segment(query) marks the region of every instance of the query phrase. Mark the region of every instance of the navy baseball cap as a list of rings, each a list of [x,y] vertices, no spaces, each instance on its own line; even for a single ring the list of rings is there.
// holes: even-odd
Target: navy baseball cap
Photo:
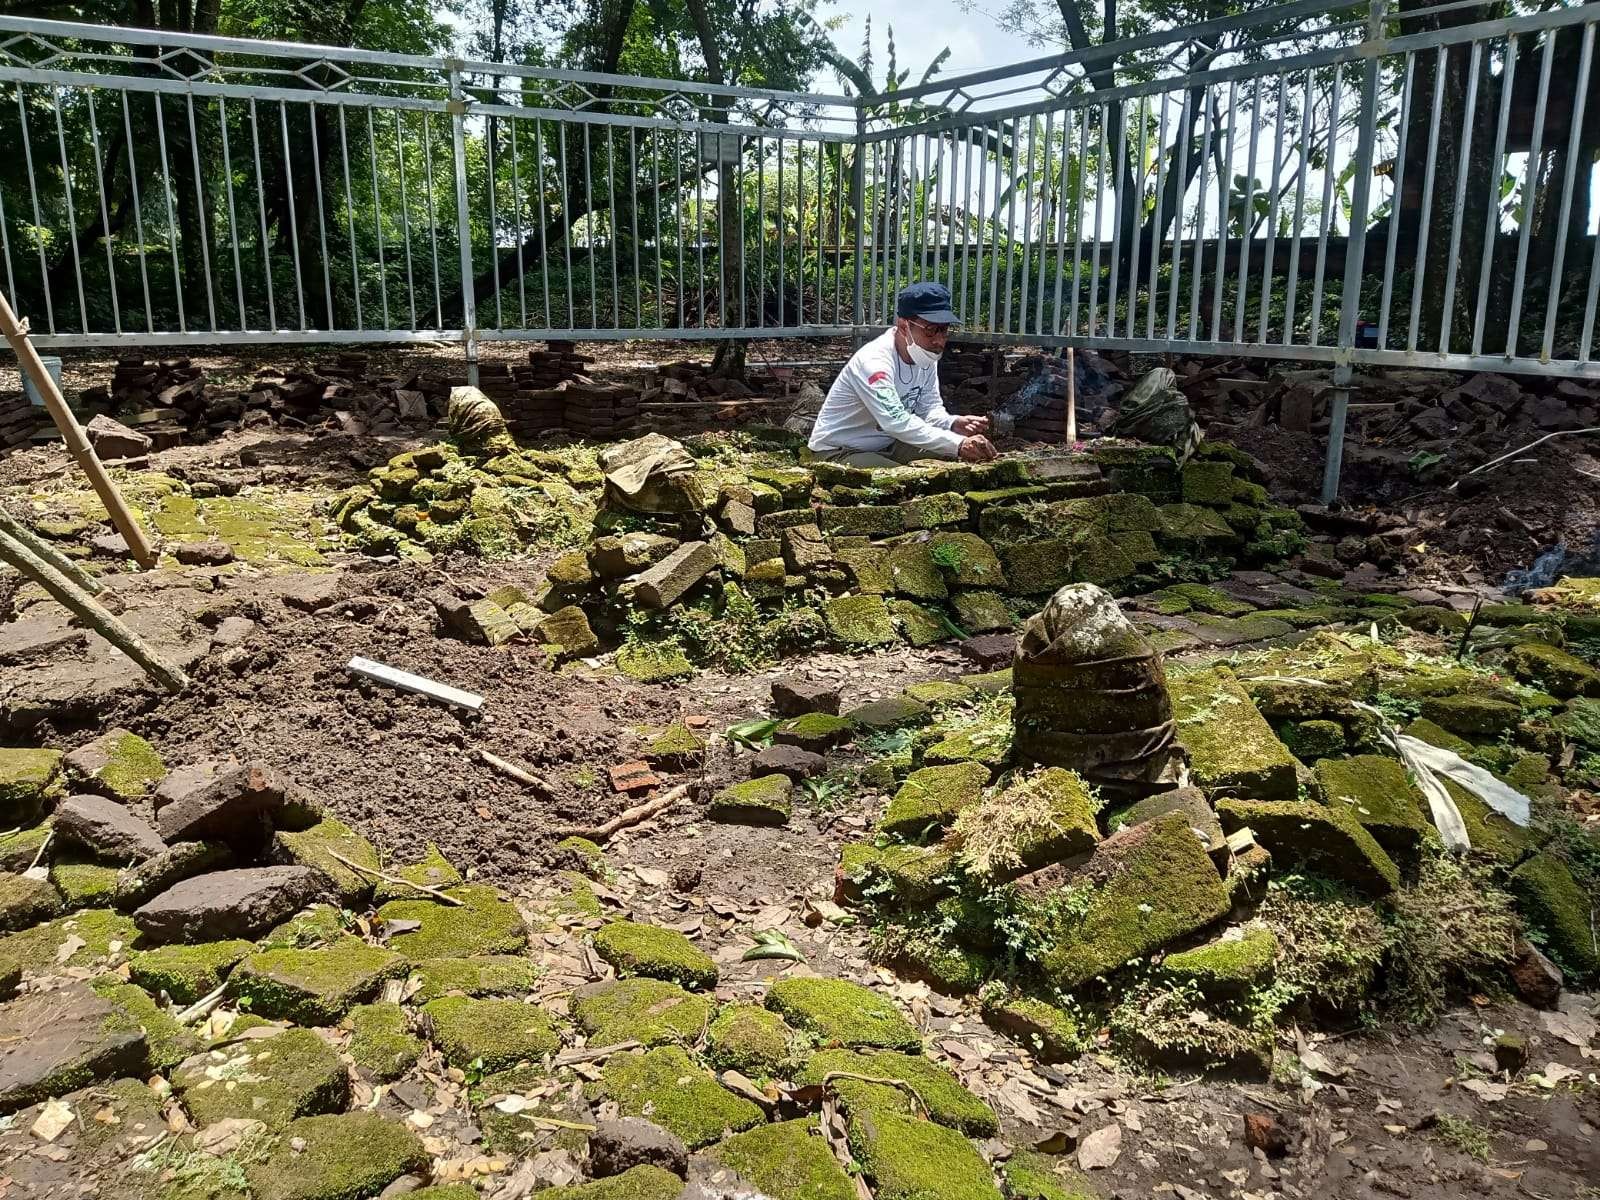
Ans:
[[[903,318],[916,318],[932,324],[955,324],[958,320],[952,309],[952,299],[950,291],[945,285],[935,282],[920,282],[908,286],[899,293],[896,306],[896,316]]]

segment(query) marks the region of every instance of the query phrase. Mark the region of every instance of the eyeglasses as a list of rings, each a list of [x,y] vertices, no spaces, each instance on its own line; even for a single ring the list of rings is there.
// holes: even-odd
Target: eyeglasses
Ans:
[[[934,324],[915,318],[907,318],[908,324],[914,327],[925,337],[935,340],[946,340],[949,333],[949,327],[941,324]]]

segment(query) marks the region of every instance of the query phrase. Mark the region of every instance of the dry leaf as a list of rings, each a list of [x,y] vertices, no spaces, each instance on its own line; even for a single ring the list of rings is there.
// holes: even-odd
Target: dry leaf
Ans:
[[[1509,1085],[1480,1079],[1460,1080],[1459,1087],[1473,1094],[1485,1103],[1495,1103],[1505,1099],[1509,1090]]]
[[[659,888],[667,885],[670,879],[669,873],[660,869],[636,866],[632,869],[639,880],[647,886]]]
[[[1595,1037],[1598,1028],[1594,1019],[1581,1012],[1547,1012],[1541,1012],[1541,1020],[1546,1030],[1572,1045],[1581,1048],[1586,1047]]]
[[[265,1123],[259,1120],[244,1118],[225,1118],[204,1128],[195,1135],[193,1143],[196,1149],[218,1157],[232,1153],[251,1135],[266,1128]]]
[[[45,1103],[30,1130],[33,1135],[48,1143],[53,1141],[73,1122],[73,1113],[70,1105],[58,1098],[52,1098]]]
[[[1114,1165],[1120,1155],[1123,1129],[1119,1124],[1113,1123],[1093,1132],[1081,1139],[1078,1149],[1079,1166],[1085,1170],[1104,1169]]]

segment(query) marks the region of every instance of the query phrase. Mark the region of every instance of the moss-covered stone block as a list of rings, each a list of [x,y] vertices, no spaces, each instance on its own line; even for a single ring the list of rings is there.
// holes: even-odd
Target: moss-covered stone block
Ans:
[[[290,1122],[270,1157],[247,1171],[255,1200],[353,1200],[376,1195],[403,1174],[426,1175],[430,1158],[419,1139],[402,1124],[372,1112],[309,1117]]]
[[[1436,695],[1425,698],[1421,705],[1421,715],[1445,729],[1468,739],[1493,739],[1515,728],[1522,715],[1520,706],[1512,702],[1479,695]]]
[[[837,1095],[848,1118],[860,1112],[913,1116],[922,1113],[935,1122],[979,1139],[997,1134],[999,1121],[991,1107],[968,1090],[951,1072],[923,1056],[885,1050],[873,1051],[830,1049],[811,1054],[797,1080],[802,1086],[825,1085]],[[865,1076],[875,1079],[894,1080],[907,1086],[873,1083],[846,1076]]]
[[[1415,861],[1429,823],[1423,813],[1424,799],[1411,783],[1400,761],[1372,754],[1339,759],[1322,759],[1316,763],[1312,773],[1316,792],[1324,804],[1345,810],[1355,821],[1368,830],[1389,855],[1398,861]]]
[[[575,994],[570,1008],[574,1019],[588,1037],[589,1045],[602,1046],[633,1040],[649,1046],[678,1042],[693,1044],[705,1031],[713,1007],[709,998],[693,995],[675,984],[642,976],[583,987]]]
[[[38,825],[9,832],[0,837],[0,872],[20,874],[33,865],[51,832],[51,823],[48,819]]]
[[[1010,759],[1013,729],[1010,720],[996,717],[946,732],[944,736],[931,739],[921,752],[920,764],[930,766],[969,762],[980,763],[994,771],[1001,770]]]
[[[0,878],[0,930],[11,931],[22,930],[49,920],[62,912],[64,907],[61,895],[48,880],[31,878],[20,874],[2,874]]]
[[[406,1013],[397,1003],[380,1002],[355,1006],[346,1014],[343,1024],[352,1034],[347,1050],[357,1065],[380,1083],[392,1080],[406,1073],[416,1062],[425,1048],[425,1043],[411,1033]]]
[[[941,532],[932,535],[927,543],[932,560],[951,588],[984,588],[1005,590],[1006,581],[1001,561],[989,543],[972,533]]]
[[[108,907],[112,902],[120,872],[119,868],[81,860],[58,860],[49,866],[48,879],[60,894],[65,909],[69,911],[87,907]]]
[[[196,1124],[201,1127],[229,1118],[262,1120],[271,1130],[279,1130],[296,1117],[340,1111],[348,1101],[348,1077],[343,1063],[330,1045],[312,1029],[290,1029],[270,1037],[240,1041],[189,1058],[171,1074],[171,1083]]]
[[[1595,950],[1592,915],[1595,903],[1576,882],[1566,864],[1552,854],[1539,852],[1512,872],[1509,887],[1530,930],[1547,950],[1569,974],[1572,981],[1581,984],[1600,974],[1600,953]]]
[[[704,989],[716,986],[718,971],[711,958],[698,948],[682,932],[626,920],[609,923],[594,934],[595,951],[623,977],[639,975],[678,983],[688,988]]]
[[[1297,794],[1297,762],[1277,737],[1229,670],[1215,668],[1169,678],[1169,689],[1180,742],[1189,750],[1193,780],[1211,792],[1223,791],[1263,800],[1292,800]]]
[[[823,617],[827,631],[836,640],[848,646],[873,646],[894,644],[899,640],[888,608],[882,596],[866,594],[832,597],[823,604]]]
[[[505,1070],[524,1060],[536,1062],[560,1048],[560,1038],[549,1015],[534,1005],[510,999],[447,996],[426,1003],[422,1011],[431,1038],[451,1065],[464,1069],[481,1059],[484,1072]]]
[[[936,709],[967,704],[976,699],[976,693],[967,684],[946,680],[931,680],[908,685],[902,694]]]
[[[334,817],[325,817],[309,829],[295,832],[280,830],[274,834],[270,855],[276,863],[310,867],[327,878],[343,906],[351,908],[363,907],[373,893],[373,876],[354,869],[337,860],[335,854],[371,869],[379,869],[380,863],[376,849],[346,824]]]
[[[678,644],[670,642],[627,643],[616,651],[615,662],[618,670],[635,681],[645,683],[665,682],[694,675],[694,667]]]
[[[905,696],[901,695],[867,703],[848,711],[844,715],[856,728],[868,733],[882,732],[927,724],[934,717],[930,707]]]
[[[1061,1007],[1038,998],[1006,990],[998,995],[984,997],[981,1011],[986,1022],[1016,1038],[1044,1063],[1068,1061],[1080,1055],[1092,1041],[1089,1034],[1074,1015]]]
[[[985,799],[971,815],[971,829],[957,830],[965,838],[960,857],[966,867],[990,878],[1004,878],[1090,852],[1100,841],[1095,802],[1084,780],[1074,772],[1060,768],[1048,768],[1019,778],[1001,792]]]
[[[1209,614],[1232,617],[1241,616],[1254,611],[1252,606],[1210,586],[1196,583],[1176,583],[1152,594],[1159,599],[1156,610],[1160,612],[1180,613],[1192,610]]]
[[[390,866],[385,868],[387,873],[416,884],[441,889],[447,889],[460,885],[463,881],[461,874],[442,854],[434,843],[428,842],[422,858],[419,862],[403,866]],[[380,906],[392,900],[411,900],[423,895],[415,888],[380,880],[375,887],[373,902]]]
[[[1221,507],[1233,501],[1235,484],[1233,464],[1221,461],[1190,461],[1181,468],[1181,498],[1186,503]]]
[[[530,959],[507,955],[484,955],[470,957],[430,959],[413,963],[412,974],[418,986],[411,1000],[420,1004],[452,993],[471,997],[514,996],[525,994],[532,989],[540,974],[540,968]]]
[[[645,749],[645,758],[653,764],[672,771],[684,771],[700,765],[704,760],[706,745],[704,736],[690,729],[684,723],[678,722],[670,725],[651,736]]]
[[[60,773],[63,755],[58,749],[0,748],[0,824],[8,828],[31,825],[37,818],[43,803]]]
[[[1238,999],[1248,994],[1251,989],[1271,980],[1279,947],[1278,939],[1271,929],[1261,926],[1251,926],[1236,936],[1227,936],[1196,948],[1167,955],[1160,966],[1162,974],[1172,979],[1195,984],[1208,997],[1223,999]]]
[[[875,1196],[884,1200],[1001,1200],[989,1166],[962,1134],[933,1122],[886,1113],[865,1113],[853,1117],[848,1124],[848,1141],[852,1153],[872,1183]]]
[[[158,751],[145,739],[125,729],[118,728],[109,731],[67,756],[63,762],[67,777],[76,789],[98,792],[127,802],[143,796],[164,778],[167,769]]]
[[[1343,882],[1371,896],[1382,897],[1399,885],[1399,872],[1392,859],[1362,826],[1346,811],[1312,802],[1263,802],[1229,799],[1218,802],[1217,813],[1228,832],[1247,827],[1254,831],[1257,841],[1271,853],[1275,862],[1300,863],[1313,872]]]
[[[1064,585],[1074,581],[1074,563],[1077,556],[1077,543],[1073,537],[1060,537],[1028,542],[1020,542],[1003,546],[1000,552],[1008,592],[1015,595],[1032,596],[1052,593]]]
[[[607,1061],[603,1075],[603,1088],[626,1116],[644,1116],[679,1137],[690,1149],[698,1149],[721,1139],[727,1131],[742,1132],[765,1122],[761,1108],[721,1086],[710,1074],[697,1066],[679,1046],[662,1046],[640,1054],[616,1054]]]
[[[407,962],[399,955],[346,935],[327,947],[312,949],[278,949],[252,954],[241,961],[228,977],[230,995],[249,1002],[250,1012],[271,1019],[284,1019],[307,1025],[334,1024],[353,1005],[374,996],[385,980],[405,977]]]
[[[979,763],[968,762],[926,768],[913,772],[897,792],[879,824],[880,831],[891,836],[909,839],[917,838],[931,828],[942,829],[951,824],[964,808],[979,801],[990,776],[989,768]]]
[[[574,1186],[545,1189],[532,1193],[533,1200],[675,1200],[684,1190],[684,1181],[672,1172],[644,1163],[615,1176]]]
[[[573,836],[557,842],[554,849],[567,866],[591,879],[602,880],[608,877],[609,870],[602,847],[590,839]]]
[[[534,636],[540,644],[550,649],[559,660],[583,657],[594,653],[599,647],[598,637],[594,634],[584,610],[575,604],[559,608],[541,621],[536,628]]]
[[[1102,1193],[1086,1174],[1060,1157],[1025,1149],[1015,1151],[1000,1167],[1008,1200],[1102,1200]]]
[[[882,537],[898,534],[905,529],[901,508],[897,506],[852,505],[845,507],[823,506],[818,513],[821,529],[828,534]]]
[[[1003,596],[996,592],[980,590],[958,592],[952,597],[951,604],[955,611],[957,624],[967,633],[974,634],[1011,629],[1014,625],[1012,614]]]
[[[908,530],[922,530],[963,525],[967,521],[971,510],[966,498],[956,492],[943,492],[904,500],[899,507],[904,528]]]
[[[888,551],[877,547],[843,548],[836,551],[836,558],[845,569],[852,584],[859,593],[884,596],[892,593],[894,589]]]
[[[432,900],[394,900],[380,907],[376,915],[380,921],[419,921],[419,927],[394,935],[388,943],[393,950],[413,961],[499,954],[519,954],[527,948],[527,928],[515,905],[500,899],[493,888],[474,883],[450,889],[448,894],[465,902],[457,908]]]
[[[0,937],[0,958],[16,964],[29,974],[58,973],[62,967],[76,968],[112,965],[136,946],[141,934],[129,917],[109,909],[83,909],[63,917]]]
[[[1564,737],[1588,750],[1600,752],[1600,700],[1573,699],[1562,712],[1553,718],[1553,725]]]
[[[782,1016],[790,1026],[815,1036],[822,1045],[855,1048],[877,1048],[918,1052],[922,1046],[920,1034],[888,999],[864,987],[844,980],[813,978],[785,978],[772,983],[765,1000],[766,1007]]]
[[[1076,893],[1076,903],[1066,905],[1054,899],[1043,900],[1035,920],[1049,944],[1039,961],[1046,980],[1059,989],[1068,990],[1194,933],[1225,915],[1231,905],[1215,867],[1183,813],[1174,812],[1123,830],[1102,842],[1081,874],[1067,883],[1069,894]]]
[[[1211,509],[1187,503],[1173,503],[1160,506],[1158,538],[1163,544],[1180,549],[1206,551],[1238,540],[1238,535],[1227,523],[1221,515]]]
[[[1396,619],[1404,626],[1421,632],[1439,635],[1458,634],[1465,630],[1467,619],[1465,615],[1447,607],[1432,605],[1419,605],[1398,612]]]
[[[753,1079],[778,1075],[787,1062],[791,1030],[778,1014],[754,1004],[732,1004],[723,1009],[707,1030],[706,1058],[716,1068],[736,1070]]]
[[[944,600],[948,594],[948,588],[940,568],[933,555],[930,542],[925,541],[913,541],[894,546],[889,550],[889,562],[895,593],[915,600]]]
[[[1285,722],[1275,727],[1282,743],[1301,761],[1308,762],[1341,754],[1347,749],[1346,731],[1337,721],[1314,719],[1298,722]]]
[[[1506,655],[1506,665],[1515,677],[1526,683],[1537,686],[1560,698],[1600,696],[1600,671],[1576,656],[1550,645],[1539,643],[1526,643],[1515,647]]]
[[[856,1200],[857,1187],[836,1160],[815,1118],[804,1118],[767,1125],[726,1139],[709,1152],[709,1158],[735,1172],[765,1195],[790,1200]]]
[[[234,967],[256,949],[251,942],[237,939],[210,943],[163,946],[133,954],[129,960],[129,978],[154,996],[164,992],[174,1002],[181,1005],[192,1004],[221,985]]]
[[[944,845],[924,846],[892,844],[880,850],[870,867],[889,884],[889,894],[883,898],[888,902],[913,907],[926,904],[953,889],[960,874],[956,852]]]
[[[158,1005],[149,994],[134,984],[124,982],[119,975],[109,974],[91,981],[91,988],[118,1010],[112,1022],[124,1028],[139,1028],[145,1035],[146,1061],[150,1070],[160,1072],[170,1070],[200,1049],[200,1041],[192,1032],[180,1025],[171,1013]]]
[[[787,824],[792,812],[792,781],[783,774],[772,774],[735,784],[718,792],[712,799],[706,814],[711,820],[733,824],[779,826]]]
[[[794,746],[817,753],[823,753],[851,740],[854,734],[854,725],[846,718],[826,713],[814,712],[802,714],[784,721],[774,731],[773,740],[779,744]]]

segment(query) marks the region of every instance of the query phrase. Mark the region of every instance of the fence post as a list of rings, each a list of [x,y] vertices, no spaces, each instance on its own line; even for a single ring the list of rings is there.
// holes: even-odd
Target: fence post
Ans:
[[[462,293],[462,334],[469,386],[477,386],[479,382],[478,344],[468,190],[465,125],[469,102],[462,89],[460,60],[450,59],[448,68],[450,93],[447,108],[451,120],[454,174]],[[491,230],[491,255],[494,251],[493,230]]]
[[[854,338],[859,342],[865,319],[864,288],[864,268],[866,191],[865,156],[866,112],[862,100],[858,97],[856,107],[856,135],[852,168],[856,201],[853,217],[855,251],[853,312]]]
[[[1358,318],[1373,173],[1380,52],[1384,34],[1387,0],[1370,0],[1366,41],[1361,48],[1363,59],[1358,138],[1352,182],[1351,210],[1330,410],[1330,420],[1321,501],[1327,506],[1338,496]]]

